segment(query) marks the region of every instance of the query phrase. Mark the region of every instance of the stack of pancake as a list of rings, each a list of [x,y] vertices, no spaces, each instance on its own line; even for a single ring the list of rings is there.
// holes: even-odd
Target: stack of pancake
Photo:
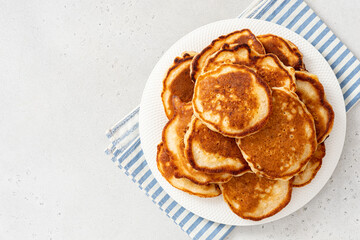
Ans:
[[[331,106],[326,99],[323,87],[316,75],[310,73],[306,70],[301,52],[292,42],[272,34],[256,36],[247,28],[215,39],[199,53],[187,52],[175,59],[163,81],[162,99],[166,115],[169,120],[162,132],[162,142],[158,146],[157,161],[158,169],[166,180],[175,188],[200,197],[215,197],[221,194],[233,212],[244,219],[259,220],[274,215],[289,203],[293,187],[301,187],[311,182],[320,168],[325,154],[325,140],[331,131],[334,120],[334,113]]]

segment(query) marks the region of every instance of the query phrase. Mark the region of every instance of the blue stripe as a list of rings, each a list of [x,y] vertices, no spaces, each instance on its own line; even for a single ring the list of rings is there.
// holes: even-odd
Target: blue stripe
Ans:
[[[357,65],[355,69],[340,83],[340,87],[343,88],[354,76],[358,73],[360,69],[360,65]]]
[[[346,111],[348,111],[360,98],[360,91],[346,106]]]
[[[121,147],[119,148],[115,146],[114,146],[112,150],[116,149],[114,153],[113,152],[113,156],[112,161],[116,161],[117,156],[121,154],[133,143],[134,143],[134,142],[138,137],[139,139],[139,135],[137,135],[135,136],[126,143],[122,143]]]
[[[114,127],[107,133],[107,137],[109,138],[113,136],[113,135],[119,128],[123,126],[131,119],[137,114],[139,113],[140,107],[137,107],[137,108],[122,120]]]
[[[311,44],[314,46],[316,46],[324,37],[330,30],[327,26],[313,41]]]
[[[329,55],[325,56],[325,59],[328,61],[343,45],[343,44],[344,43],[340,42],[327,54]]]
[[[145,190],[147,193],[152,189],[157,182],[155,178],[146,186]]]
[[[134,179],[142,169],[147,165],[147,161],[145,159],[133,172],[131,175],[133,176]]]
[[[159,202],[158,204],[161,208],[166,201],[167,203],[167,201],[170,197],[167,193]]]
[[[346,91],[344,95],[344,99],[345,99],[357,88],[360,84],[360,79],[356,80],[356,82],[352,84],[350,88]]]
[[[313,34],[316,30],[318,30],[319,27],[323,24],[322,20],[319,20],[306,34],[304,37],[305,39],[309,39]]]
[[[336,68],[340,62],[342,62],[345,57],[350,53],[350,50],[349,49],[345,49],[344,51],[336,60],[331,66],[332,69]]]
[[[125,159],[129,157],[130,154],[134,152],[134,150],[140,146],[140,141],[139,137],[131,147],[130,145],[130,147],[123,155],[122,154],[118,160],[119,163],[121,164]]]
[[[296,31],[296,33],[300,34],[310,23],[316,16],[316,14],[314,13],[312,13],[298,28]]]
[[[286,27],[286,28],[290,28],[289,29],[293,27],[304,14],[310,9],[308,5],[306,5],[295,17]]]
[[[133,166],[139,159],[139,158],[143,156],[143,151],[140,150],[136,155],[124,168],[126,170],[127,170]]]
[[[317,50],[321,53],[336,39],[336,37],[333,33],[333,35]]]
[[[286,0],[284,1],[271,13],[266,20],[266,21],[270,21],[273,20],[274,17],[287,5],[290,0]]]
[[[181,207],[173,216],[172,218],[175,222],[177,218],[184,212],[185,208]]]
[[[215,223],[211,221],[210,221],[206,223],[204,227],[203,225],[203,228],[195,235],[194,239],[199,239],[211,226]]]
[[[276,23],[280,25],[297,9],[303,1],[301,0],[297,0],[288,10]]]
[[[235,227],[236,226],[231,226],[228,230],[219,240],[222,240],[226,238],[224,237],[228,237],[227,236]]]
[[[120,144],[118,143],[127,137],[139,127],[139,123],[138,122],[134,125],[118,138],[113,141],[112,140],[112,145],[114,146],[118,144]]]
[[[256,14],[254,13],[258,13],[256,12],[263,7],[263,6],[267,1],[268,0],[263,0],[263,1],[259,3],[259,6],[246,18],[251,18]]]
[[[271,7],[275,4],[277,0],[271,0],[254,18],[256,19],[260,19]]]
[[[161,187],[159,187],[151,197],[153,198],[151,199],[156,199],[159,195],[159,194],[163,192],[163,188]]]
[[[186,230],[186,233],[189,234],[204,220],[202,217],[198,217],[194,223]]]
[[[178,203],[174,201],[166,208],[165,212],[168,214],[177,204]]]
[[[336,73],[336,77],[339,78],[340,78],[343,73],[355,62],[356,58],[355,56],[352,56],[350,60]]]
[[[183,228],[183,226],[195,215],[191,212],[189,212],[185,218],[180,222],[179,226],[182,228]]]
[[[141,185],[151,174],[151,172],[149,169],[141,178],[138,183],[141,187]]]
[[[219,224],[216,228],[206,239],[207,240],[212,240],[219,232],[220,231],[224,228],[225,225],[223,224]]]

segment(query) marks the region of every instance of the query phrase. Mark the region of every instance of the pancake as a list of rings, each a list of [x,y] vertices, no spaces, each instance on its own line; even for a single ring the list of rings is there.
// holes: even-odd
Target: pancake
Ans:
[[[254,71],[247,67],[233,64],[224,64],[215,70],[201,75],[195,85],[193,100],[192,100],[194,115],[202,121],[206,126],[212,130],[220,133],[225,136],[232,137],[242,137],[257,132],[265,125],[269,118],[271,111],[271,91],[269,87]]]
[[[260,54],[264,54],[265,51],[262,45],[251,31],[247,29],[242,30],[233,32],[227,35],[223,35],[212,41],[210,45],[206,47],[198,54],[194,58],[191,65],[191,79],[195,82],[202,72],[205,63],[207,58],[212,54],[219,50],[225,44],[248,44],[251,49]]]
[[[215,184],[201,185],[196,184],[189,180],[185,178],[176,178],[174,174],[175,168],[171,161],[170,157],[164,150],[163,143],[160,143],[157,148],[157,166],[160,172],[165,179],[173,186],[178,189],[188,193],[194,195],[201,197],[215,197],[221,194],[219,187]]]
[[[193,116],[184,138],[185,148],[185,155],[192,166],[194,168],[201,171],[209,173],[228,173],[236,175],[240,175],[250,170],[247,163],[244,159],[236,143],[234,138],[228,138],[216,132],[212,131]]]
[[[190,78],[190,66],[193,56],[197,53],[191,52],[186,52],[180,57],[176,57],[173,64],[169,69],[163,81],[163,90],[161,95],[164,108],[167,117],[170,119],[173,117],[176,108],[182,103],[186,103],[191,101],[193,93],[194,85]]]
[[[239,177],[235,177],[227,183],[221,184],[221,187],[224,199],[234,213],[243,218],[257,221],[271,216],[275,214],[285,207],[290,202],[292,190],[291,181],[269,180],[269,179],[260,177],[253,173],[247,173]]]
[[[202,172],[193,169],[189,162],[185,157],[184,152],[184,142],[183,140],[189,123],[193,114],[191,104],[187,104],[182,108],[178,110],[175,115],[165,126],[163,130],[162,136],[162,140],[164,145],[165,151],[169,154],[170,158],[176,169],[173,175],[177,178],[186,178],[197,184],[204,185],[211,183],[221,183],[229,181],[233,176],[230,174],[225,174],[221,173],[215,174],[209,174]]]
[[[245,159],[248,163],[253,172],[270,179],[287,180],[291,178],[303,170],[316,149],[317,145],[315,128],[313,118],[303,103],[299,99],[296,94],[280,88],[272,88],[273,110],[269,120],[265,127],[258,132],[242,139],[237,139],[237,143]]]
[[[283,87],[295,92],[296,88],[295,76],[295,72],[293,68],[285,66],[274,54],[259,55],[255,53],[246,45],[238,45],[236,46],[222,49],[210,56],[206,62],[203,72],[211,71],[219,67],[225,63],[230,63],[242,65],[245,65],[251,68],[271,87]]]
[[[297,86],[297,90],[296,92],[299,97],[304,103],[307,107],[309,111],[313,116],[315,122],[315,126],[317,135],[318,143],[322,142],[327,138],[331,131],[333,126],[334,120],[334,112],[331,106],[327,100],[325,94],[324,89],[322,85],[319,81],[316,75],[303,71],[296,71],[295,75],[297,80],[296,82]]]
[[[322,160],[324,157],[326,153],[325,145],[324,142],[320,144],[319,144],[316,151],[315,152],[306,166],[305,170],[303,171],[299,174],[294,177],[294,180],[292,184],[295,187],[300,187],[304,186],[308,184],[314,179],[322,164]]]
[[[267,35],[263,35],[257,36],[258,39],[262,44],[266,51],[266,53],[272,53],[276,55],[286,66],[290,66],[297,70],[301,70],[306,68],[303,62],[303,57],[301,53],[297,47],[290,41],[275,35],[269,34],[265,34]]]

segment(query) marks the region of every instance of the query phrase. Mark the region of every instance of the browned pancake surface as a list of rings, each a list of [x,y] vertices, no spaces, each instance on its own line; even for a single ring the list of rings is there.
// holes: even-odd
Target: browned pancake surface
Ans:
[[[157,166],[159,170],[162,175],[171,185],[180,190],[187,192],[187,193],[201,197],[213,197],[217,196],[221,194],[219,187],[215,184],[201,185],[196,184],[185,178],[175,178],[175,173],[176,169],[172,162],[170,157],[164,149],[163,142],[157,146]]]
[[[209,56],[219,50],[225,44],[246,44],[250,46],[250,48],[260,54],[264,54],[265,51],[261,43],[257,39],[253,33],[248,29],[244,29],[242,30],[233,32],[227,35],[223,35],[212,41],[210,45],[206,47],[198,54],[194,58],[191,65],[191,78],[194,82],[199,77],[206,61]]]
[[[200,76],[195,86],[193,101],[194,114],[205,124],[212,130],[220,133],[226,136],[233,137],[242,137],[255,132],[265,125],[269,117],[271,110],[271,91],[268,85],[251,69],[244,66],[229,64],[224,64],[215,70]]]
[[[275,214],[285,207],[290,202],[292,189],[290,181],[270,180],[266,178],[260,177],[253,173],[246,173],[239,177],[235,177],[227,183],[221,185],[221,187],[224,199],[228,204],[232,211],[239,216],[245,219],[256,220],[260,220]]]
[[[303,58],[301,53],[297,47],[291,42],[290,41],[275,35],[269,34],[265,34],[267,35],[263,35],[257,36],[257,37],[264,47],[266,51],[266,53],[272,53],[276,55],[286,66],[290,66],[296,69],[296,70],[305,69],[305,67],[302,58]]]
[[[317,173],[320,169],[322,164],[322,160],[325,156],[326,152],[324,141],[323,143],[319,144],[316,150],[308,163],[303,171],[299,174],[294,177],[293,186],[296,187],[301,187],[306,185],[310,183],[315,177]]]
[[[174,173],[175,177],[180,178],[186,178],[197,184],[206,185],[210,183],[220,183],[225,182],[231,179],[232,175],[219,173],[217,174],[208,174],[197,170],[193,168],[187,159],[184,154],[184,136],[186,132],[189,123],[193,114],[191,104],[186,104],[182,108],[178,109],[175,115],[165,126],[163,130],[162,137],[163,144],[165,149],[169,155],[176,169]]]
[[[272,54],[260,55],[254,52],[246,45],[235,45],[237,46],[222,49],[210,56],[207,61],[204,68],[203,72],[211,71],[219,67],[224,64],[229,63],[243,65],[247,66],[251,68],[271,87],[283,87],[295,92],[296,88],[295,77],[295,72],[293,68],[285,66],[279,59],[276,55]]]
[[[210,173],[230,173],[236,175],[241,174],[249,170],[247,163],[244,159],[236,143],[234,138],[229,138],[211,130],[199,120],[193,117],[185,137],[185,155],[194,169]]]
[[[273,95],[273,110],[269,120],[265,127],[258,132],[245,138],[239,139],[237,141],[245,159],[254,172],[272,179],[281,179],[286,180],[299,173],[307,163],[317,147],[316,136],[313,118],[304,105],[294,93],[279,89],[273,88],[272,97]]]
[[[309,111],[313,116],[314,118],[317,136],[318,142],[319,143],[323,142],[330,133],[332,129],[334,121],[334,112],[332,107],[326,99],[324,89],[322,85],[319,81],[316,75],[306,72],[300,71],[296,71],[295,75],[297,80],[297,90],[296,92],[299,97],[304,103],[307,107]]]
[[[166,76],[163,81],[162,99],[166,115],[167,115],[168,119],[172,118],[175,112],[176,108],[180,105],[191,101],[193,94],[194,84],[190,78],[190,66],[194,53],[186,53],[181,57],[175,58],[173,66],[169,69]]]

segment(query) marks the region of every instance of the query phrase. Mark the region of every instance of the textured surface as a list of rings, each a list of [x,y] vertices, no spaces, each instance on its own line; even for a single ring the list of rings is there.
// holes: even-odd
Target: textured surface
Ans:
[[[130,179],[116,168],[102,151],[108,143],[103,131],[124,116],[137,105],[147,78],[163,51],[185,34],[200,26],[218,20],[237,16],[252,0],[211,1],[207,0],[189,1],[101,1],[47,1],[1,1],[0,71],[1,81],[0,109],[4,114],[0,116],[1,141],[0,182],[0,235],[1,239],[167,239],[189,239],[186,235],[138,189]],[[348,113],[347,137],[342,157],[332,178],[315,199],[293,215],[279,221],[261,226],[236,228],[229,239],[319,239],[356,239],[360,234],[360,209],[354,207],[359,202],[360,186],[359,170],[360,166],[358,146],[360,142],[360,104]],[[360,44],[355,44],[360,37],[360,32],[353,24],[360,21],[360,15],[354,9],[360,9],[360,2],[356,0],[316,0],[307,2],[352,51],[356,56],[360,57]],[[345,13],[338,18],[339,12]]]

